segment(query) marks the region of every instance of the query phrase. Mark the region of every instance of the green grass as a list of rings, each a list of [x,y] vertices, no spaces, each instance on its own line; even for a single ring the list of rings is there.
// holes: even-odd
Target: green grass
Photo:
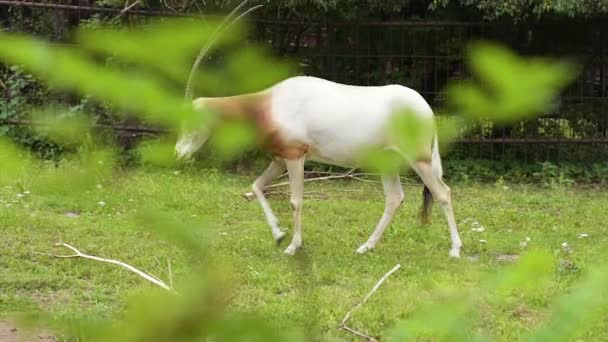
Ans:
[[[189,273],[189,257],[184,249],[161,238],[136,217],[145,207],[152,207],[190,227],[199,239],[204,240],[210,259],[195,262],[220,262],[229,270],[235,282],[230,298],[229,311],[256,315],[277,329],[293,330],[313,340],[357,340],[354,336],[337,328],[345,313],[363,298],[381,276],[399,262],[402,266],[351,319],[350,326],[375,336],[388,336],[401,320],[412,317],[428,303],[440,303],[454,293],[471,291],[482,286],[485,278],[508,269],[510,263],[498,259],[507,255],[519,255],[529,249],[545,249],[556,256],[550,277],[531,290],[511,291],[499,301],[485,296],[472,303],[481,318],[471,329],[488,335],[492,340],[509,341],[521,338],[547,320],[556,300],[568,293],[591,265],[604,263],[608,241],[608,227],[604,220],[608,191],[577,188],[546,189],[523,186],[452,184],[454,207],[464,246],[462,260],[449,259],[449,233],[439,206],[435,206],[431,226],[420,226],[417,219],[422,187],[414,181],[404,185],[406,200],[374,251],[362,256],[354,252],[368,237],[382,213],[384,203],[380,184],[346,181],[307,183],[304,190],[314,192],[314,197],[305,198],[303,216],[304,244],[295,257],[287,257],[282,252],[289,240],[280,247],[275,246],[257,201],[248,202],[241,195],[249,190],[254,177],[232,176],[210,171],[147,170],[117,174],[112,180],[88,191],[67,195],[45,193],[33,183],[24,182],[0,190],[0,315],[7,317],[14,313],[40,308],[62,318],[78,317],[105,318],[120,314],[128,296],[152,285],[119,267],[81,259],[57,259],[32,253],[41,252],[62,254],[68,252],[54,246],[55,242],[67,242],[90,254],[122,260],[166,280],[168,259],[172,263],[176,289]],[[608,340],[608,320],[600,319],[575,336],[584,340]],[[271,197],[271,203],[284,228],[292,228],[290,204],[286,196]],[[482,232],[472,231],[474,220],[486,229]],[[561,249],[562,242],[570,244],[571,252]],[[531,238],[526,248],[519,245],[527,237]],[[67,212],[78,213],[77,217],[66,217]],[[584,232],[589,238],[578,238]]]

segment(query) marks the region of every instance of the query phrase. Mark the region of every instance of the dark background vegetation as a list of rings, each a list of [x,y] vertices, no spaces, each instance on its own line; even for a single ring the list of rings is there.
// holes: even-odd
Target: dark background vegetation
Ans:
[[[608,44],[608,1],[436,1],[291,0],[287,1],[263,1],[265,7],[250,18],[252,27],[249,38],[269,47],[275,55],[294,61],[294,72],[317,76],[344,83],[363,85],[401,84],[418,90],[440,115],[449,115],[449,108],[444,107],[444,88],[447,82],[467,79],[465,52],[471,42],[481,39],[498,41],[525,55],[569,58],[580,65],[579,76],[550,111],[540,117],[506,126],[484,121],[473,126],[446,155],[447,177],[466,179],[495,180],[500,177],[522,180],[560,182],[582,181],[601,182],[608,173],[608,98],[607,54]],[[211,16],[227,12],[237,5],[235,1],[162,0],[141,2],[124,15],[118,14],[124,5],[123,1],[78,0],[51,3],[77,6],[58,9],[0,2],[0,24],[4,30],[31,33],[62,43],[70,43],[72,30],[79,26],[98,27],[101,23],[136,25],[159,16],[190,15]],[[0,121],[15,123],[27,118],[30,108],[44,104],[67,104],[73,111],[85,111],[101,124],[119,125],[123,128],[110,135],[128,150],[142,137],[151,133],[128,129],[142,123],[120,117],[104,104],[47,88],[16,66],[0,66],[2,93],[0,97]],[[0,134],[6,134],[50,159],[61,155],[65,150],[17,125],[0,125]],[[239,92],[228,81],[199,88],[198,96],[224,96]],[[237,171],[250,170],[252,163],[260,157],[260,153],[250,153],[222,166]],[[207,62],[221,66],[221,52]],[[176,92],[185,85],[175,83]]]

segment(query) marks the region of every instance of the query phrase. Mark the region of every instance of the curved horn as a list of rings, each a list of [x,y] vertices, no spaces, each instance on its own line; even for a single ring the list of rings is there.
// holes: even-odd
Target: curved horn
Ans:
[[[224,32],[236,22],[246,15],[255,10],[264,6],[262,5],[258,5],[251,8],[246,11],[240,15],[230,22],[228,22],[240,8],[246,4],[248,0],[244,0],[225,18],[212,34],[208,42],[204,45],[192,66],[188,79],[185,91],[185,96],[186,100],[192,100],[193,90],[193,86],[192,84],[194,77],[195,72],[203,58],[220,36]]]

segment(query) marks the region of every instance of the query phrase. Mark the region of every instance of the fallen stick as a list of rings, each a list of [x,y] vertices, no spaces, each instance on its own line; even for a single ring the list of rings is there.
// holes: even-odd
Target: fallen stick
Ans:
[[[74,258],[79,257],[96,261],[118,265],[127,269],[133,272],[156,285],[168,291],[175,292],[171,287],[161,280],[151,275],[147,274],[140,270],[130,265],[118,260],[103,258],[91,255],[85,254],[80,251],[74,247],[66,243],[56,244],[56,245],[61,246],[68,248],[74,252],[74,254],[68,255],[58,255],[46,253],[33,252],[34,254],[43,255],[49,256],[57,258]]]
[[[325,199],[331,197],[337,197],[340,195],[334,194],[330,194],[324,193],[317,191],[311,191],[309,192],[304,192],[303,195],[306,198],[321,198]],[[267,197],[274,196],[284,196],[289,197],[291,192],[287,191],[278,191],[274,190],[276,191],[271,191],[265,192],[265,196]]]
[[[354,173],[355,169],[351,169],[346,173],[338,173],[322,171],[305,171],[305,175],[308,174],[327,174],[327,176],[316,177],[312,178],[305,178],[303,182],[311,182],[327,180],[334,179],[340,179],[349,178],[363,182],[376,183],[380,181],[365,179],[361,177],[370,176],[380,176],[380,174],[372,173]],[[289,185],[289,181],[268,185],[264,187],[264,191],[270,189],[283,186]],[[256,197],[252,192],[248,192],[243,194],[244,198],[251,201]],[[413,180],[406,177],[400,177],[401,180],[405,182],[413,182]],[[288,174],[286,172],[277,178],[282,178]]]
[[[357,177],[358,174],[353,174],[352,172],[354,169],[344,174],[338,174],[320,177],[310,178],[302,180],[305,182],[323,181],[321,180],[338,179],[349,178],[357,180],[364,182],[375,182],[373,181]],[[264,191],[270,189],[283,186],[291,184],[288,182],[279,183],[270,185],[264,187]],[[252,192],[248,192],[244,194],[243,193],[243,197],[248,200],[252,200],[256,197]]]
[[[345,316],[340,324],[340,328],[355,334],[370,341],[377,341],[376,339],[370,336],[363,333],[357,331],[347,326],[346,323],[351,316],[353,312],[363,305],[371,296],[374,292],[375,293],[385,280],[392,274],[398,270],[402,265],[398,264],[388,272],[376,283],[372,289],[364,298],[364,299],[351,309]]]
[[[173,277],[171,265],[171,261],[169,258],[167,261],[168,266],[169,284],[170,289],[173,290]]]

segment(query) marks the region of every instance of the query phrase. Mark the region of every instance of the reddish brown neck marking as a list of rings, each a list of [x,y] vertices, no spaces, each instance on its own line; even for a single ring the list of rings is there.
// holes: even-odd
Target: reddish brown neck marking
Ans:
[[[227,97],[207,98],[204,101],[205,107],[217,112],[222,120],[244,120],[253,124],[257,129],[262,146],[266,149],[272,152],[275,156],[286,159],[296,159],[304,157],[309,149],[308,145],[297,142],[289,142],[287,138],[272,119],[272,99],[271,92],[260,92],[256,93]]]

